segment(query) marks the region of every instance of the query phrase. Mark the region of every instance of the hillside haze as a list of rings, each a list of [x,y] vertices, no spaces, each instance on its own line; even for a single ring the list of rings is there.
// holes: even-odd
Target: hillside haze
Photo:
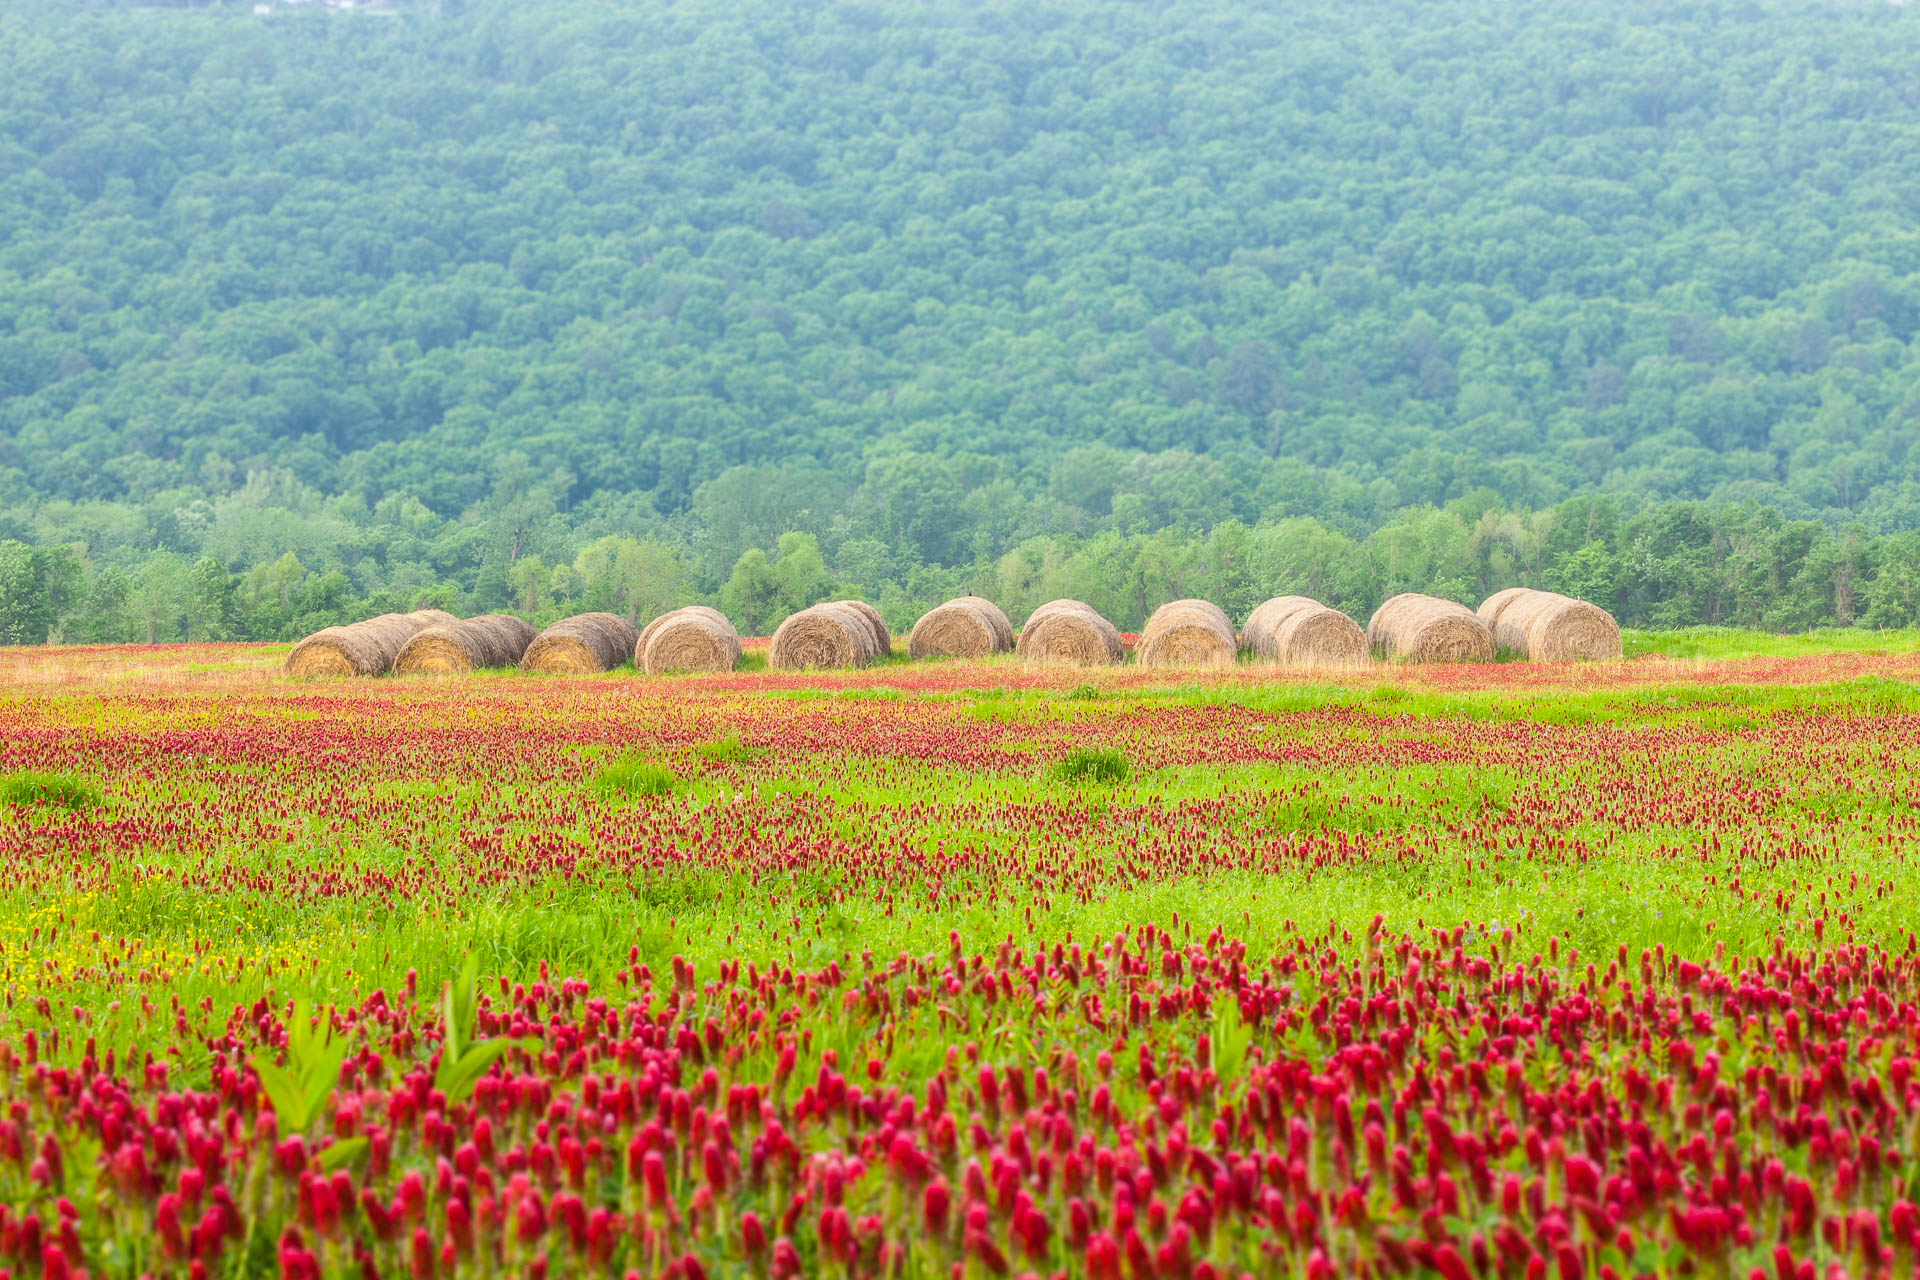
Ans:
[[[1681,584],[1667,559],[1714,573],[1735,553],[1808,598],[1771,622],[1854,621],[1871,611],[1831,577],[1875,583],[1890,557],[1909,574],[1920,520],[1920,231],[1920,14],[1901,6],[1295,3],[928,5],[472,3],[365,10],[44,6],[0,17],[0,537],[75,560],[37,570],[53,616],[93,616],[99,634],[282,634],[334,613],[440,589],[450,605],[557,610],[588,592],[581,556],[610,537],[668,559],[680,596],[715,598],[755,551],[774,575],[790,533],[789,589],[817,574],[903,610],[956,585],[1041,594],[1046,573],[1104,536],[1127,546],[1125,616],[1150,607],[1140,539],[1170,537],[1191,557],[1221,530],[1291,529],[1288,559],[1324,567],[1323,595],[1358,609],[1409,583],[1467,596],[1507,573],[1585,591],[1646,620],[1768,620],[1737,583]],[[1382,529],[1412,530],[1412,559],[1381,543]]]

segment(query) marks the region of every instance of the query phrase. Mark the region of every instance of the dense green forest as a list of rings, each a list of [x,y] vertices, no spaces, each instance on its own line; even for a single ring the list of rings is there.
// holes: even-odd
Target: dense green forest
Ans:
[[[1890,4],[1599,4],[1592,0],[926,4],[593,0],[393,2],[382,12],[304,5],[10,5],[0,22],[0,639],[266,637],[425,597],[467,610],[715,601],[758,630],[811,590],[860,591],[901,622],[941,594],[972,587],[1019,607],[1047,594],[1084,595],[1130,627],[1164,594],[1207,593],[1230,605],[1304,587],[1363,616],[1387,592],[1415,587],[1467,598],[1517,580],[1583,591],[1639,623],[1916,623],[1920,604],[1920,11]]]

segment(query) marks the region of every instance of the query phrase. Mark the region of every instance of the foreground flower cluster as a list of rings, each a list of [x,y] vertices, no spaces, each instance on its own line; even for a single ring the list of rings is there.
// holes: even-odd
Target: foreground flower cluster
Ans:
[[[1912,1274],[1920,1221],[1907,1197],[1920,1097],[1912,1056],[1920,960],[1859,946],[1700,966],[1659,954],[1528,954],[1525,935],[1369,934],[1343,959],[1334,936],[1304,937],[1265,961],[1219,932],[1197,940],[1171,922],[1081,944],[861,960],[853,970],[622,968],[610,993],[570,980],[497,985],[477,1009],[478,1043],[515,1043],[478,1079],[436,1088],[444,1028],[417,1005],[411,983],[322,1018],[344,1042],[336,1084],[308,1129],[292,1132],[264,1095],[248,1055],[307,1032],[264,1001],[236,1011],[218,1037],[206,1087],[178,1088],[158,1064],[48,1066],[32,1033],[3,1056],[11,1103],[0,1129],[1,1254],[27,1270],[220,1274],[270,1251],[282,1275],[472,1276],[625,1270],[653,1276],[1081,1273],[1092,1277],[1369,1276],[1710,1275]]]
[[[0,697],[0,774],[41,779],[0,809],[0,1270],[6,1276],[560,1277],[1376,1277],[1798,1280],[1917,1275],[1920,951],[1911,932],[1920,745],[1908,657],[1552,680],[1553,672],[1439,671],[1337,691],[1216,680],[1178,687],[974,667],[778,682],[391,682],[291,688],[198,651],[118,682],[34,669]],[[1094,749],[1124,762],[1119,781],[1061,769],[1067,753]]]

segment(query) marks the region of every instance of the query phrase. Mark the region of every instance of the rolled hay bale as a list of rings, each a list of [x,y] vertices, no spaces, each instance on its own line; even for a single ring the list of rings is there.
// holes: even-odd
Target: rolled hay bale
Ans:
[[[533,628],[522,619],[505,614],[491,614],[424,628],[412,636],[395,658],[391,669],[393,674],[457,674],[518,665],[535,636]]]
[[[879,654],[873,626],[865,614],[841,602],[829,602],[798,611],[781,623],[772,637],[768,652],[769,668],[791,670],[863,667],[870,664]]]
[[[717,610],[705,605],[688,605],[662,613],[640,630],[631,649],[631,655],[636,666],[644,668],[644,654],[656,631],[669,622],[685,616],[700,616],[716,624],[732,637],[732,662],[737,663],[741,654],[738,632],[730,620]]]
[[[1624,655],[1618,622],[1605,609],[1586,601],[1556,593],[1526,588],[1508,588],[1488,598],[1477,611],[1498,646],[1518,652],[1533,662],[1603,661],[1619,659]]]
[[[985,615],[994,628],[1000,651],[1011,652],[1014,647],[1014,632],[1006,613],[994,602],[978,596],[965,596],[956,598],[956,602],[971,605]]]
[[[1416,662],[1490,662],[1494,657],[1492,634],[1475,612],[1455,602],[1414,593],[1403,593],[1384,602],[1371,618],[1366,635],[1369,646],[1378,656]]]
[[[851,609],[863,618],[873,633],[876,645],[875,656],[885,656],[892,652],[892,640],[890,632],[883,618],[874,607],[863,601],[847,599],[832,603]]]
[[[1009,651],[1011,647],[1011,628],[1002,614],[998,620],[1006,629],[1005,639],[994,617],[978,606],[974,598],[963,597],[951,600],[929,611],[918,620],[909,636],[908,653],[915,660],[945,657],[980,658]]]
[[[1015,651],[1024,661],[1068,665],[1110,665],[1122,662],[1124,649],[1118,630],[1107,620],[1082,601],[1062,599],[1043,604],[1029,616],[1017,639]]]
[[[651,625],[645,649],[638,654],[637,663],[647,675],[658,675],[673,672],[731,671],[737,664],[741,653],[740,638],[730,621],[716,611],[702,606],[692,606],[662,617]]]
[[[1150,667],[1195,667],[1230,666],[1236,661],[1239,640],[1225,613],[1216,606],[1204,600],[1186,599],[1167,603],[1155,610],[1142,631],[1135,652],[1138,665]]]
[[[1254,609],[1240,635],[1241,645],[1262,661],[1300,667],[1363,665],[1369,658],[1366,635],[1353,619],[1306,596],[1285,596],[1271,599]]]
[[[288,675],[298,677],[329,676],[374,676],[388,673],[404,646],[422,629],[457,622],[453,615],[429,608],[406,614],[388,613],[356,623],[325,628],[301,640],[288,655],[284,669]]]
[[[554,674],[600,674],[618,667],[632,656],[638,636],[636,628],[624,618],[606,612],[589,612],[559,620],[540,633],[527,647],[519,665],[524,672]]]

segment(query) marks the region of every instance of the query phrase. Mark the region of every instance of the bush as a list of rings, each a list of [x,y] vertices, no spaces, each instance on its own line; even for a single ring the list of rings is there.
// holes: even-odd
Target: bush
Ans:
[[[1118,752],[1110,749],[1079,748],[1070,751],[1054,766],[1054,775],[1064,781],[1108,785],[1123,782],[1129,777],[1130,767],[1126,758]]]
[[[681,780],[672,771],[635,752],[625,752],[600,769],[593,777],[592,786],[604,799],[617,800],[671,795],[678,787]]]
[[[17,773],[0,777],[0,803],[27,806],[41,806],[74,811],[102,806],[103,799],[98,789],[88,781],[64,775],[43,773]]]

